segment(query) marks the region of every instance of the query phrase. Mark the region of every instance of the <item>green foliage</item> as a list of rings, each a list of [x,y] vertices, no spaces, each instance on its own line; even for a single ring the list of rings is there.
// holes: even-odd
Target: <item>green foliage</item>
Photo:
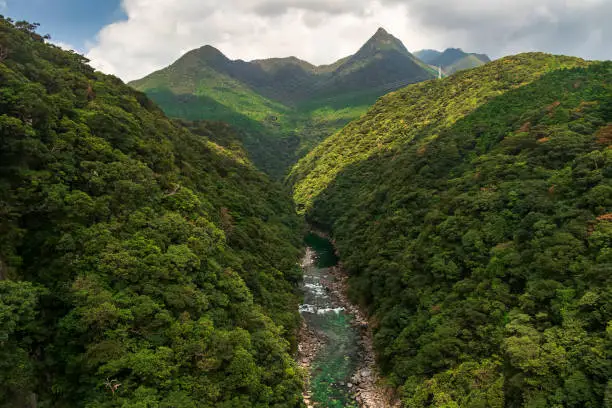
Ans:
[[[0,383],[0,407],[38,406],[43,407],[301,407],[301,376],[291,355],[300,318],[297,313],[301,222],[295,215],[288,192],[254,169],[239,149],[217,145],[214,140],[233,131],[218,124],[198,123],[193,132],[169,120],[145,95],[124,85],[119,79],[94,72],[82,57],[48,44],[30,28],[2,18],[0,22],[0,46],[10,51],[0,65]]]
[[[612,148],[612,63],[587,63],[577,59],[539,54],[526,54],[506,58],[443,80],[417,84],[383,97],[366,115],[320,145],[294,168],[295,197],[312,223],[331,230],[344,264],[350,273],[352,297],[368,308],[376,324],[375,341],[382,369],[409,407],[441,406],[446,407],[601,407],[610,402],[612,294]]]
[[[424,133],[422,145],[437,136],[440,131],[454,124],[458,119],[471,112],[492,98],[535,80],[553,66],[570,67],[587,64],[582,60],[566,57],[555,57],[542,54],[525,54],[506,58],[468,72],[463,72],[444,81],[430,81],[410,86],[385,96],[369,110],[368,114],[353,122],[340,132],[326,139],[293,167],[288,179],[290,183],[296,186],[294,197],[299,206],[309,209],[313,201],[346,166],[366,160],[371,156],[393,151]]]
[[[455,61],[452,64],[444,66],[443,69],[446,75],[449,75],[463,70],[475,68],[489,62],[488,57],[486,60],[480,59],[478,55],[474,54],[469,54]]]
[[[42,334],[42,328],[37,320],[39,297],[46,292],[41,288],[35,286],[28,282],[22,282],[0,281],[0,380],[3,385],[0,389],[0,401],[18,401],[34,391],[36,382],[36,367],[34,362],[29,358],[29,354]]]

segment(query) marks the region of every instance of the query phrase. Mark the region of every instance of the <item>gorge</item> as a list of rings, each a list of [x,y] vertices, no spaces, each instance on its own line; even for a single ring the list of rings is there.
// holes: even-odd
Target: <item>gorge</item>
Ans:
[[[454,72],[437,80],[434,68],[409,51],[400,41],[381,28],[358,52],[331,65],[317,67],[295,58],[235,62],[208,46],[187,53],[173,65],[128,85],[89,66],[86,58],[48,43],[33,24],[0,17],[0,407],[171,408],[423,407],[577,407],[600,408],[612,403],[612,63],[532,52],[495,59],[454,49],[415,53]]]

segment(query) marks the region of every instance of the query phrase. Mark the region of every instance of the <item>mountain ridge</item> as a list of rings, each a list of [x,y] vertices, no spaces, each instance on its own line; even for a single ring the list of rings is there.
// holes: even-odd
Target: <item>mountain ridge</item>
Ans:
[[[382,27],[379,27],[373,36],[370,37],[358,50],[355,54],[348,55],[328,64],[315,64],[294,55],[283,57],[258,58],[250,60],[238,59],[231,59],[224,54],[220,49],[210,44],[206,44],[200,47],[188,51],[171,64],[170,66],[180,62],[185,57],[189,55],[197,55],[203,57],[202,60],[206,60],[212,57],[222,59],[227,62],[233,62],[255,64],[268,69],[272,66],[282,65],[283,63],[294,64],[306,67],[313,72],[340,64],[353,57],[363,58],[363,54],[369,54],[390,49],[395,49],[401,52],[413,56],[399,39],[391,34]],[[137,79],[129,82],[130,83],[139,81],[142,79]]]
[[[490,62],[492,61],[486,54],[472,53],[467,53],[460,48],[448,48],[443,51],[428,49],[417,51],[414,54],[423,61],[428,64],[435,67],[439,67],[448,75],[449,75],[462,70],[474,68]]]
[[[187,52],[166,68],[157,71],[140,79],[129,82],[131,86],[145,91],[150,78],[162,72],[180,67],[182,71],[199,69],[206,67],[212,68],[250,86],[268,97],[289,105],[301,102],[311,97],[316,97],[313,93],[324,91],[325,94],[336,92],[337,81],[328,77],[337,78],[354,71],[366,68],[368,62],[378,59],[404,57],[403,63],[407,64],[403,73],[406,83],[415,82],[434,77],[433,73],[413,55],[408,50],[402,42],[381,27],[356,53],[340,59],[330,64],[316,65],[294,56],[257,59],[246,61],[239,59],[233,60],[229,58],[219,49],[211,45],[206,45]],[[301,79],[309,82],[300,84],[294,88],[290,88],[290,94],[287,93],[287,84],[282,81],[277,86],[282,91],[266,92],[266,86],[278,81],[279,71],[299,68],[303,70]],[[379,76],[376,86],[384,85],[384,76]],[[395,83],[395,78],[386,82]],[[363,75],[370,78],[375,75]],[[309,88],[308,93],[303,88]],[[397,55],[392,54],[395,50]]]
[[[246,61],[229,59],[219,50],[211,46],[205,46],[189,51],[168,67],[128,84],[148,94],[168,115],[185,120],[220,120],[235,124],[242,128],[243,143],[256,165],[276,177],[281,177],[294,162],[317,143],[363,113],[380,96],[409,84],[435,78],[436,74],[433,69],[412,55],[400,40],[381,28],[355,53],[331,64],[317,66],[293,56]]]

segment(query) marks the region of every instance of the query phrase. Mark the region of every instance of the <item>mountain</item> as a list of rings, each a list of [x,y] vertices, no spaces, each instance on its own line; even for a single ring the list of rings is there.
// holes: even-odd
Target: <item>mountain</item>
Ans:
[[[381,369],[391,388],[397,389],[405,407],[453,406],[524,407],[547,406],[602,407],[610,400],[612,365],[610,326],[612,319],[612,119],[612,62],[591,63],[575,58],[533,53],[508,57],[440,80],[412,85],[382,97],[366,114],[323,142],[295,166],[288,180],[294,184],[294,198],[313,226],[331,233],[349,278],[349,295],[369,312]]]
[[[437,58],[433,59],[430,63],[432,65],[445,67],[449,66],[458,61],[470,55],[457,48],[449,48],[440,54]]]
[[[425,50],[421,50],[414,52],[414,55],[422,61],[428,64],[429,64],[434,60],[439,57],[442,53],[442,52],[436,50],[430,49],[423,49]]]
[[[387,32],[380,27],[373,37],[353,55],[348,58],[333,71],[330,78],[325,78],[320,87],[331,96],[340,93],[349,93],[358,90],[374,90],[382,88],[389,90],[397,89],[410,83],[419,82],[432,78],[432,73],[424,64],[410,53],[401,41]]]
[[[316,66],[294,57],[249,61],[231,60],[210,45],[190,51],[170,66],[131,83],[134,88],[146,92],[169,116],[189,120],[215,120],[228,122],[240,128],[242,142],[257,166],[275,177],[281,177],[295,161],[322,140],[362,114],[381,95],[412,83],[434,78],[434,70],[412,55],[400,41],[381,28],[354,54],[329,65]]]
[[[380,28],[356,54],[342,59],[333,64],[318,67],[294,57],[265,59],[246,62],[241,60],[231,61],[218,50],[208,45],[196,50],[190,51],[169,67],[130,84],[136,88],[144,90],[166,87],[180,93],[187,91],[195,92],[199,86],[207,86],[209,70],[247,85],[253,91],[275,101],[290,106],[294,106],[310,99],[340,92],[368,91],[372,88],[390,85],[398,81],[408,83],[417,82],[432,78],[431,73],[420,60],[410,54],[401,41]],[[360,79],[366,79],[366,84],[356,83]]]
[[[480,57],[475,54],[471,54],[455,61],[451,64],[443,67],[444,72],[448,75],[451,75],[459,71],[470,69],[481,66],[486,63],[490,62],[490,60],[481,56]]]
[[[149,98],[113,77],[94,71],[80,55],[46,44],[33,25],[0,17],[0,235],[0,407],[273,407],[302,407],[302,375],[292,357],[300,318],[298,313],[302,222],[295,214],[289,192],[258,171],[230,141],[239,138],[229,125],[199,122],[188,129],[169,119]],[[207,47],[189,63],[222,66],[228,63],[219,52]],[[214,142],[221,139],[228,148]]]
[[[460,49],[456,48],[449,48],[442,52],[431,50],[422,50],[415,53],[415,55],[423,61],[431,66],[437,67],[441,67],[444,72],[449,75],[462,70],[478,67],[491,61],[489,57],[485,54],[467,53]]]

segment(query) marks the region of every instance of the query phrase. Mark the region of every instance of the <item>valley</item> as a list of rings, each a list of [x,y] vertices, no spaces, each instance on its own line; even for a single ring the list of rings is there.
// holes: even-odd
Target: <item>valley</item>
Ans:
[[[495,59],[458,49],[409,51],[399,39],[381,28],[356,53],[329,65],[316,66],[294,57],[246,61],[230,59],[209,45],[188,52],[173,64],[129,84],[92,68],[81,54],[59,48],[37,32],[37,25],[0,16],[0,408],[302,408],[309,407],[410,408],[598,408],[612,405],[612,62],[533,52]]]
[[[212,142],[210,136],[233,137],[229,127],[200,123],[195,133],[167,118],[159,108],[143,94],[88,66],[84,57],[45,43],[34,27],[0,17],[0,46],[11,50],[10,57],[0,63],[0,407],[197,407],[274,406],[297,407],[302,404],[302,376],[293,356],[297,344],[299,292],[302,220],[296,215],[288,191],[258,171],[241,153]]]

